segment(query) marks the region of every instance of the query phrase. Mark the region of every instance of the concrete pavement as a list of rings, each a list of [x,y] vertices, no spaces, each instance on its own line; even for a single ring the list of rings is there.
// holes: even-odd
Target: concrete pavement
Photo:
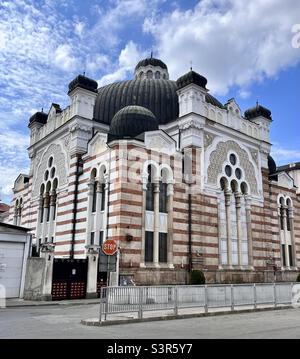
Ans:
[[[207,317],[155,322],[128,324],[117,325],[109,327],[89,327],[81,325],[80,321],[84,318],[93,317],[100,307],[96,305],[85,305],[69,306],[65,305],[9,308],[0,310],[0,338],[76,338],[129,339],[189,339],[212,338],[300,338],[300,309],[286,309],[277,311],[259,312],[233,315],[229,314],[215,317]]]
[[[57,301],[35,301],[25,300],[17,298],[13,298],[11,299],[7,299],[6,302],[6,307],[8,308],[21,307],[30,307],[51,306],[55,306],[59,305],[72,306],[82,305],[99,304],[100,302],[100,298],[92,299],[69,300]]]

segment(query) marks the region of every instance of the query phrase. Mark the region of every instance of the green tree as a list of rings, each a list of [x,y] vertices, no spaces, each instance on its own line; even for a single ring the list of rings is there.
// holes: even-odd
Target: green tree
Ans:
[[[191,273],[190,284],[193,285],[201,285],[206,283],[206,281],[204,273],[200,270],[193,270]]]

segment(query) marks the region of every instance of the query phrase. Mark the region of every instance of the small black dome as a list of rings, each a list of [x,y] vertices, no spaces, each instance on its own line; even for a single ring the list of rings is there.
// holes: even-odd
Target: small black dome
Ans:
[[[35,114],[30,117],[29,122],[29,126],[34,123],[39,123],[43,125],[47,123],[47,121],[48,115],[46,113],[42,112],[36,112]]]
[[[269,175],[272,175],[277,172],[277,166],[275,161],[272,156],[269,155],[268,158],[268,163]]]
[[[151,111],[143,107],[139,106],[127,106],[122,109],[116,113],[111,122],[110,131],[110,135],[118,139],[122,138],[127,137],[133,138],[145,132],[150,131],[154,131],[159,129],[159,124],[157,119]]]
[[[95,80],[89,78],[82,75],[78,75],[74,80],[70,82],[69,87],[69,93],[75,89],[75,88],[79,87],[96,93],[97,92],[98,84]]]
[[[192,70],[191,71],[187,73],[178,79],[177,82],[178,89],[180,89],[188,85],[193,83],[205,89],[206,89],[207,81],[207,79],[201,75]]]
[[[150,65],[157,67],[156,66],[162,67],[160,68],[164,69],[168,69],[165,63],[158,59],[154,58],[150,57],[152,58],[147,58],[140,61],[136,66],[135,70],[136,70],[141,67],[144,67]]]
[[[272,115],[271,111],[264,107],[258,104],[257,103],[256,107],[249,109],[245,112],[245,118],[249,120],[262,116],[270,120],[272,120]]]

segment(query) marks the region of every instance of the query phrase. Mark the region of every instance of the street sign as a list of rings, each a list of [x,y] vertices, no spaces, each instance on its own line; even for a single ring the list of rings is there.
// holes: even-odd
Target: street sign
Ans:
[[[103,253],[110,256],[114,255],[117,251],[118,249],[117,244],[115,240],[107,239],[102,245],[102,249]]]

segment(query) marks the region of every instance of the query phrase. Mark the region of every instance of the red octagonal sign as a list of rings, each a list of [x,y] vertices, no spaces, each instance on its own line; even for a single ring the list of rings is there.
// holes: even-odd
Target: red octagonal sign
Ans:
[[[114,255],[117,251],[118,249],[116,241],[111,239],[107,239],[102,245],[102,250],[104,254],[109,255]]]

